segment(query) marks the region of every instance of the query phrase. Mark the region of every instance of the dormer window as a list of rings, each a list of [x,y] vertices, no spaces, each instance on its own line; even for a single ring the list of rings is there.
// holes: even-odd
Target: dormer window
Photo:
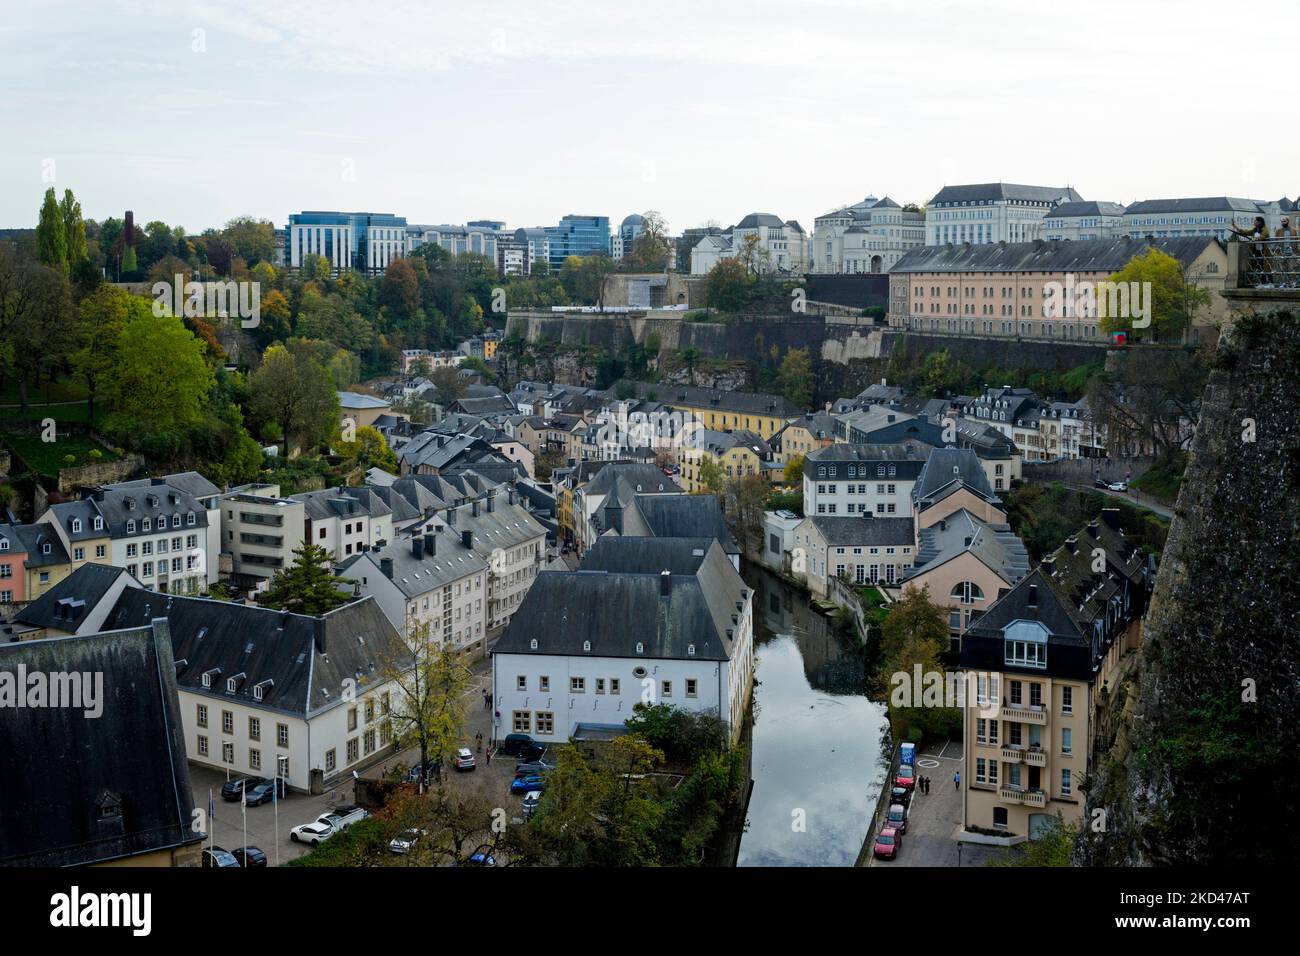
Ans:
[[[687,651],[689,656],[695,656],[695,644],[689,644]]]
[[[195,513],[191,512],[186,515],[186,522],[187,526],[194,526],[196,523],[196,517]]]
[[[73,518],[71,522],[71,529],[72,533],[80,533],[82,529],[82,524],[80,518]]]
[[[42,544],[42,554],[47,555],[52,554],[52,546],[49,542]]]
[[[210,689],[213,685],[213,681],[214,677],[219,677],[221,672],[219,668],[212,668],[203,673],[201,677],[202,686],[206,689]]]
[[[104,522],[102,517],[96,516],[93,520],[93,525],[95,530],[103,530],[104,526]]]
[[[258,701],[264,700],[265,695],[274,687],[274,681],[270,679],[266,679],[257,683],[254,687],[253,691],[254,699]]]
[[[536,638],[530,640],[530,650],[538,650],[538,642]]]
[[[145,532],[149,532],[152,526],[150,517],[145,517],[142,522],[142,530]]]
[[[641,642],[637,642],[636,647],[636,652],[639,654],[644,653],[644,644]]]
[[[9,551],[9,541],[6,539],[0,539],[0,551]]]
[[[128,534],[134,534],[136,530],[136,523],[134,519],[132,519],[127,521],[126,526],[126,530]]]
[[[583,644],[583,648],[584,652],[589,652],[591,649],[591,642],[587,639]]]
[[[236,688],[236,681],[233,677],[228,679],[227,684],[227,693],[235,694]]]
[[[172,516],[172,528],[181,528],[181,517],[178,513]]]

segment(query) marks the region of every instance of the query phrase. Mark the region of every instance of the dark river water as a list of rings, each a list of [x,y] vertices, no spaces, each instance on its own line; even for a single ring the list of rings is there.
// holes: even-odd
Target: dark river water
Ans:
[[[759,567],[746,564],[744,578],[755,590],[756,687],[751,749],[754,785],[737,866],[852,866],[858,855],[887,770],[881,752],[881,737],[887,722],[883,704],[871,701],[866,695],[863,651],[855,642],[835,636],[827,619],[810,608],[806,596]]]

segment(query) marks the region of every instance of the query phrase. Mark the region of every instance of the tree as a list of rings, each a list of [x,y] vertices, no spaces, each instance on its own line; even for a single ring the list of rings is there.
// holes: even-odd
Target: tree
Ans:
[[[332,555],[323,547],[305,542],[293,551],[294,559],[291,565],[274,576],[268,588],[257,600],[260,606],[313,616],[325,614],[347,603],[351,598],[338,587],[344,580],[334,576],[331,569]]]
[[[432,372],[430,379],[436,390],[438,404],[445,408],[466,395],[467,387],[464,381],[460,376],[457,368],[453,366],[442,366]]]
[[[389,263],[381,284],[380,303],[390,308],[400,319],[408,319],[416,314],[421,304],[421,298],[419,281],[410,261],[404,258],[399,258]]]
[[[1188,281],[1178,260],[1156,248],[1152,248],[1132,258],[1119,272],[1109,277],[1108,281],[1132,288],[1129,283],[1136,283],[1136,289],[1150,289],[1150,298],[1143,297],[1144,303],[1150,307],[1149,328],[1135,330],[1134,323],[1138,303],[1130,296],[1127,314],[1110,315],[1110,297],[1102,292],[1097,295],[1097,312],[1102,330],[1108,334],[1123,331],[1138,339],[1176,340],[1183,336],[1198,309],[1208,305],[1210,298],[1207,290]]]
[[[725,486],[726,510],[742,549],[748,553],[758,553],[762,552],[764,512],[771,488],[766,479],[759,475],[745,475],[727,482]]]
[[[185,427],[200,421],[214,380],[214,372],[205,359],[206,346],[187,329],[181,319],[173,316],[156,317],[150,313],[132,310],[117,338],[114,362],[105,369],[104,388],[113,410],[110,420],[110,429],[120,435],[163,432]]]
[[[706,300],[708,306],[721,312],[742,312],[750,302],[753,289],[753,279],[739,260],[732,258],[720,260],[708,273],[705,284]]]
[[[629,265],[636,269],[658,271],[665,269],[672,253],[672,246],[668,238],[668,225],[662,214],[655,210],[647,210],[642,217],[642,230],[633,243]]]
[[[46,191],[40,211],[36,232],[36,255],[39,262],[52,268],[58,269],[66,274],[68,268],[67,257],[67,231],[54,188],[50,187]]]
[[[65,236],[65,260],[70,273],[78,267],[88,256],[86,228],[82,215],[81,206],[70,189],[66,189],[59,210]]]
[[[221,233],[221,237],[234,255],[242,259],[248,264],[271,261],[275,254],[275,235],[274,224],[268,220],[261,220],[248,216],[241,216],[227,222]]]
[[[749,275],[761,275],[771,271],[771,256],[769,250],[762,246],[762,241],[757,233],[747,233],[742,240],[735,257]]]
[[[1088,405],[1095,425],[1104,430],[1109,455],[1116,456],[1128,454],[1152,454],[1167,462],[1177,456],[1199,420],[1201,399],[1213,354],[1208,345],[1200,350],[1130,349],[1115,355],[1107,370],[1091,379],[1087,393]]]
[[[805,455],[795,455],[788,460],[784,469],[784,480],[787,485],[793,485],[802,486],[802,481],[803,469],[805,461]]]
[[[695,384],[695,372],[696,366],[702,356],[701,350],[692,346],[689,346],[678,349],[677,356],[686,368],[688,372],[689,381],[692,386]]]
[[[713,456],[703,452],[699,458],[699,482],[703,487],[698,493],[710,493],[720,496],[725,492],[725,479],[721,466]]]
[[[118,342],[130,319],[152,316],[149,301],[109,285],[102,285],[94,293],[81,301],[76,332],[77,349],[70,355],[74,374],[82,380],[87,388],[87,404],[88,420],[93,425],[95,421],[95,398],[116,363]]]
[[[778,372],[778,380],[784,396],[800,409],[808,409],[811,404],[815,382],[811,361],[808,348],[788,350]]]
[[[395,475],[399,472],[397,458],[380,432],[371,426],[362,426],[356,430],[355,441],[336,443],[335,450],[344,460],[345,472],[350,472],[359,468],[364,470],[376,467]]]
[[[960,726],[960,709],[941,706],[945,701],[929,702],[911,699],[915,668],[919,666],[922,674],[941,673],[940,657],[948,647],[949,637],[946,609],[931,602],[928,586],[919,589],[910,585],[905,587],[899,600],[891,605],[883,624],[877,680],[882,687],[893,687],[889,710],[892,729],[896,738],[908,739],[929,733],[941,734]]]
[[[72,310],[67,277],[60,268],[43,265],[0,242],[0,377],[17,379],[21,409],[25,412],[28,407],[28,388],[33,383],[38,383],[42,372],[58,365],[66,354],[71,336]]]
[[[441,764],[449,761],[465,735],[466,718],[463,698],[470,687],[472,675],[461,661],[452,645],[433,638],[431,625],[425,621],[411,624],[405,640],[414,657],[414,666],[406,666],[405,658],[385,662],[386,676],[398,685],[399,691],[391,705],[390,718],[395,738],[401,747],[419,746],[422,768],[427,768],[432,760]],[[424,775],[420,774],[421,788]]]
[[[273,342],[283,342],[292,334],[291,309],[288,300],[279,289],[272,289],[261,296],[259,321],[255,335],[264,347]]]
[[[288,456],[291,442],[296,441],[302,448],[317,445],[329,438],[340,419],[340,408],[336,390],[330,373],[314,356],[310,347],[295,341],[286,346],[276,345],[266,350],[258,368],[250,378],[250,406],[255,416],[278,425],[284,444],[284,455]]]

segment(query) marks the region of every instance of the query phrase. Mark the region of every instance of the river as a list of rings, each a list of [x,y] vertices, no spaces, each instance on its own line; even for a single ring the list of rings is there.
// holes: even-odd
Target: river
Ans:
[[[743,575],[755,592],[756,687],[752,735],[752,774],[754,783],[737,866],[852,866],[862,845],[886,772],[880,741],[887,722],[884,706],[867,698],[863,649],[834,635],[829,620],[811,609],[806,595],[760,567],[747,563]]]

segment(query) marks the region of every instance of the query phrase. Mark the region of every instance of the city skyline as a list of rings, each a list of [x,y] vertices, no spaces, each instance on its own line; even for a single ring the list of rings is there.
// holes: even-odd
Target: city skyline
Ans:
[[[812,226],[813,218],[871,193],[923,204],[945,185],[998,181],[1074,188],[1087,199],[1124,203],[1177,196],[1234,196],[1268,201],[1300,192],[1284,159],[1300,153],[1300,133],[1276,125],[1263,98],[1243,97],[1237,64],[1285,62],[1284,33],[1261,36],[1251,21],[1219,18],[1213,49],[1204,42],[1198,18],[1102,2],[1086,30],[1058,11],[1018,2],[923,12],[898,3],[747,4],[747,18],[671,3],[654,11],[554,4],[501,4],[501,11],[428,10],[403,2],[360,13],[345,4],[171,4],[126,0],[109,4],[68,4],[11,11],[2,33],[0,71],[15,95],[0,110],[13,147],[0,156],[0,174],[10,186],[0,203],[0,227],[32,227],[45,188],[73,188],[90,219],[135,212],[138,223],[158,219],[198,232],[244,214],[282,223],[299,209],[378,210],[406,216],[410,222],[461,222],[492,217],[516,227],[552,224],[568,213],[606,215],[616,224],[628,213],[659,209],[675,233],[713,219],[724,227],[757,210]],[[1214,148],[1214,117],[1232,117],[1232,129],[1267,128],[1263,149]],[[998,13],[996,37],[978,31]]]

